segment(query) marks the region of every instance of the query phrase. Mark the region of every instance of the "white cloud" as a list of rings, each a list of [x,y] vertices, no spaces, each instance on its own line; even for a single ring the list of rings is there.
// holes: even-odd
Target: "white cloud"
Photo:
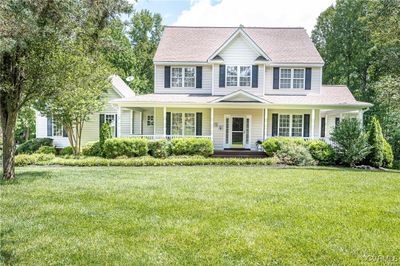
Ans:
[[[320,13],[333,4],[336,0],[223,0],[213,5],[211,0],[192,0],[192,4],[189,10],[184,10],[179,16],[173,25],[190,26],[238,26],[242,24],[246,26],[286,27],[305,27],[310,34]]]

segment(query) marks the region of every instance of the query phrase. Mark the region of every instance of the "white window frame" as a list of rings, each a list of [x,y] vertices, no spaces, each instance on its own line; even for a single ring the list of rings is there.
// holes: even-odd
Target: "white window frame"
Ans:
[[[113,123],[109,123],[110,128],[112,133],[112,137],[116,137],[116,128],[117,130],[116,125],[116,114],[104,114],[104,122],[107,122],[107,116],[113,116]],[[112,127],[114,129],[114,133],[112,129]]]
[[[196,67],[194,66],[179,66],[175,67],[171,67],[170,78],[171,89],[172,88],[196,88]],[[185,86],[185,69],[187,69],[190,68],[194,70],[194,85],[189,87]],[[182,86],[174,86],[172,80],[172,75],[173,69],[181,69],[182,73],[182,75],[181,82]]]
[[[63,131],[64,133],[63,125],[64,124],[60,123],[60,127],[61,133],[60,135],[56,135],[54,134],[57,120],[52,117],[51,123],[52,129],[52,137],[64,137]]]
[[[148,114],[146,118],[146,125],[149,126],[154,126],[154,115],[152,114]]]
[[[304,136],[304,114],[296,114],[280,113],[282,114],[278,114],[278,135],[276,136],[283,137],[294,137],[292,136],[293,126],[293,115],[298,115],[302,117],[301,136],[297,136],[293,138],[303,138]],[[281,136],[280,133],[280,119],[281,115],[289,115],[289,136]]]
[[[171,136],[196,136],[196,129],[197,121],[196,112],[171,112],[171,119],[170,124],[171,132]],[[180,135],[176,135],[172,134],[172,120],[173,114],[179,114],[177,113],[182,114],[181,118],[182,134]],[[185,132],[185,115],[187,114],[193,114],[194,116],[194,134],[192,135],[186,135]]]
[[[252,84],[252,66],[250,65],[226,65],[225,70],[225,83],[227,87],[237,87],[250,88]],[[240,77],[241,79],[240,71],[240,67],[249,67],[250,71],[250,81],[249,86],[240,86]],[[237,78],[236,85],[228,85],[227,79],[228,77],[228,67],[237,67]]]
[[[306,69],[305,68],[301,68],[297,67],[295,68],[281,67],[283,68],[279,68],[279,89],[285,90],[286,89],[303,90],[305,90],[306,71]],[[294,70],[303,70],[304,76],[303,81],[302,88],[295,88],[293,87],[294,81],[294,79],[300,79],[298,78],[294,78]],[[282,76],[281,78],[281,76],[282,70],[290,70],[290,88],[282,88],[281,83]],[[288,77],[287,79],[289,79]]]

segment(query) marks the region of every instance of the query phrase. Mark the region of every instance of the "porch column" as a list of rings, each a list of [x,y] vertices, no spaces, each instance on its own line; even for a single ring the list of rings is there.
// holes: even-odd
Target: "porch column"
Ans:
[[[264,111],[264,140],[267,139],[268,135],[268,131],[267,133],[268,127],[268,108],[265,108]]]
[[[211,107],[211,120],[210,118],[211,124],[211,140],[213,140],[214,131],[213,127],[214,129],[214,109],[215,108]]]
[[[311,122],[311,132],[310,137],[313,139],[315,135],[315,109],[312,109]]]
[[[121,108],[122,107],[118,106],[117,117],[117,137],[121,137],[121,112],[122,114],[121,109]]]
[[[155,138],[156,132],[156,120],[157,122],[156,117],[156,107],[153,107],[153,138]]]
[[[166,137],[166,106],[164,106],[163,109],[163,133],[165,139]]]

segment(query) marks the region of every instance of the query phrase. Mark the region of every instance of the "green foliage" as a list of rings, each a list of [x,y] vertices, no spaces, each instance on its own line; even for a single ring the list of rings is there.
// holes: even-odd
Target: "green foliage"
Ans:
[[[112,134],[110,126],[108,122],[104,122],[100,130],[100,136],[99,141],[100,149],[103,150],[104,148],[104,144],[107,139],[111,139],[112,138]]]
[[[176,138],[171,141],[172,148],[172,154],[177,155],[200,155],[206,157],[212,155],[214,150],[212,141],[210,139],[204,138]]]
[[[22,144],[17,147],[17,154],[24,154],[22,153],[28,154],[35,153],[40,147],[45,146],[53,146],[53,140],[49,138],[36,138],[34,139],[28,140],[28,141]]]
[[[278,137],[277,137],[272,137],[265,140],[262,144],[263,148],[268,157],[274,156],[277,151],[280,150],[283,144],[292,143],[300,144],[301,145],[305,145],[305,140],[301,138]]]
[[[148,144],[149,154],[154,157],[157,158],[164,158],[168,157],[171,153],[171,144],[169,141],[165,140],[153,140],[155,141],[150,141]]]
[[[335,156],[335,152],[333,148],[323,140],[310,140],[305,142],[305,144],[313,158],[315,160],[321,165],[330,165],[334,164]]]
[[[276,157],[278,158],[279,162],[284,164],[291,165],[305,166],[310,165],[315,165],[316,163],[308,150],[304,145],[298,143],[292,142],[285,142],[280,145],[280,149],[276,152]]]
[[[20,154],[15,157],[15,162],[16,166],[22,166],[33,165],[37,164],[48,163],[55,158],[55,155],[53,154],[47,154],[35,153],[33,154]]]
[[[29,106],[25,106],[23,107],[22,107],[18,115],[15,134],[16,142],[21,144],[22,143],[26,141],[35,137],[35,111]]]
[[[101,147],[100,142],[89,142],[84,146],[82,150],[82,154],[85,156],[102,156],[102,151]]]
[[[67,147],[62,148],[60,152],[60,155],[64,156],[67,155],[72,155],[74,152],[73,148],[71,146],[67,146]]]
[[[370,151],[370,147],[367,140],[367,134],[364,133],[360,124],[358,120],[353,118],[346,118],[341,121],[337,127],[335,127],[331,135],[332,141],[336,143],[334,147],[336,154],[336,158],[341,164],[353,166],[361,161],[366,158]]]
[[[384,155],[384,146],[385,140],[383,136],[381,127],[379,121],[376,117],[373,117],[368,135],[368,142],[371,148],[371,150],[368,156],[367,157],[368,164],[375,167],[381,167],[383,163]]]
[[[56,148],[53,146],[41,146],[36,152],[36,153],[41,154],[54,154],[55,156],[56,152]]]
[[[135,157],[143,156],[147,155],[148,151],[148,145],[147,147],[148,140],[139,138],[112,138],[106,140],[103,147],[103,153],[104,157],[109,158],[115,158],[120,156]]]
[[[383,158],[383,162],[382,166],[384,167],[391,168],[393,165],[394,157],[392,148],[390,144],[384,139],[384,145]]]

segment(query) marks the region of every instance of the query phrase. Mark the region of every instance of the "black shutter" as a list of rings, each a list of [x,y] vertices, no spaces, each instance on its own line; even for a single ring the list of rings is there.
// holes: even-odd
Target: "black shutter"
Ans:
[[[170,88],[170,81],[171,67],[169,66],[165,66],[164,69],[164,87],[166,88]]]
[[[252,88],[258,88],[258,65],[252,65]]]
[[[52,135],[52,117],[47,117],[47,136],[51,137]]]
[[[171,135],[171,112],[166,112],[166,135]]]
[[[219,68],[219,87],[225,87],[225,65],[220,65]]]
[[[100,114],[99,117],[99,136],[101,133],[100,134],[102,126],[104,124],[105,120],[105,116],[104,114]]]
[[[337,117],[335,119],[335,127],[337,127],[340,123],[340,119],[341,118]]]
[[[113,137],[117,137],[117,131],[118,125],[117,127],[118,122],[117,118],[117,114],[115,114],[115,122],[114,120],[115,124],[115,136]]]
[[[202,88],[202,68],[201,66],[197,66],[196,69],[196,88]]]
[[[310,68],[306,68],[305,79],[305,90],[311,90],[311,77],[312,69]]]
[[[278,114],[274,113],[272,115],[272,136],[277,136],[278,134]]]
[[[325,124],[326,120],[323,116],[323,118],[321,118],[321,137],[325,137]]]
[[[305,137],[309,137],[310,135],[310,114],[304,114],[304,131],[303,136]]]
[[[273,89],[279,89],[279,69],[278,67],[274,67],[273,70]]]
[[[196,115],[196,136],[201,136],[202,134],[202,114],[201,112],[197,112]]]

